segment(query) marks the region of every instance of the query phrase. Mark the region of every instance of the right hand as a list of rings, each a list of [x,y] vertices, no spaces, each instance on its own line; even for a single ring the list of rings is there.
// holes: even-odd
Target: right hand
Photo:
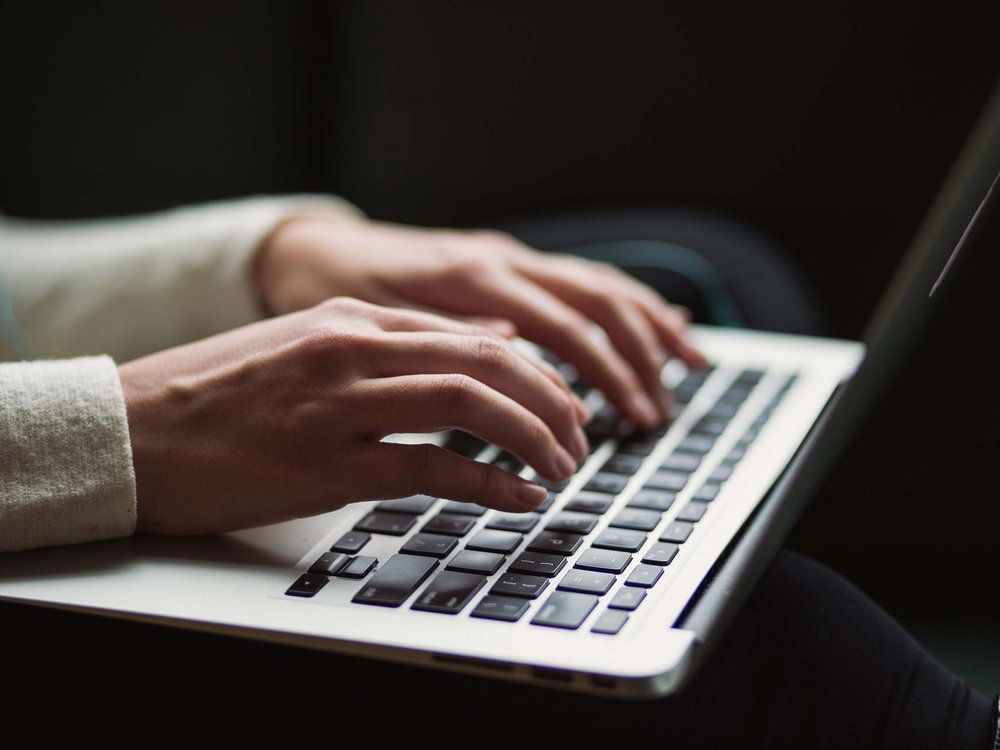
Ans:
[[[386,435],[405,432],[424,433],[450,428],[463,429],[518,455],[547,480],[567,478],[588,452],[581,426],[587,419],[586,409],[551,366],[521,351],[491,330],[427,313],[382,307],[347,298],[336,298],[304,311],[279,317],[126,363],[119,368],[127,409],[137,486],[138,531],[167,534],[217,533],[323,513],[353,502],[423,493],[511,511],[531,511],[546,497],[542,488],[497,468],[467,459],[430,444],[412,446],[379,442]]]

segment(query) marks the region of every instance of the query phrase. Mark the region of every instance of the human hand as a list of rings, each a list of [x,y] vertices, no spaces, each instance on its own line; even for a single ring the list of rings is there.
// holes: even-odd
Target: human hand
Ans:
[[[429,432],[458,427],[517,454],[548,480],[564,480],[588,452],[581,426],[588,416],[584,406],[550,365],[518,351],[510,342],[490,330],[422,312],[385,308],[352,299],[336,298],[304,311],[279,317],[120,365],[119,371],[125,397],[137,484],[138,531],[168,534],[217,533],[326,512],[354,501],[399,497],[419,493],[477,503],[507,511],[531,511],[546,497],[544,489],[498,468],[470,460],[433,445],[411,446],[379,442],[383,436],[399,432]]]
[[[688,337],[686,313],[664,301],[656,292],[612,266],[566,255],[538,253],[503,233],[488,231],[433,230],[365,221],[334,222],[318,218],[291,219],[276,230],[262,248],[256,272],[263,299],[272,312],[283,313],[313,305],[331,296],[344,295],[390,306],[433,311],[442,314],[472,318],[510,336],[515,332],[548,348],[577,367],[583,377],[600,388],[619,411],[641,426],[649,427],[671,416],[672,402],[661,381],[661,370],[668,352],[697,368],[707,361]],[[592,323],[597,323],[607,334],[606,342],[592,335]]]

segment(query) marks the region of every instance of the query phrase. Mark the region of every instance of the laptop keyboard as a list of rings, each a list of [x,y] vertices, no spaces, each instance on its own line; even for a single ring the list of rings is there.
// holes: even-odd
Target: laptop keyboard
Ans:
[[[703,410],[695,420],[649,432],[637,432],[608,406],[601,406],[586,428],[592,454],[577,473],[589,477],[577,490],[566,492],[576,477],[555,484],[536,480],[550,491],[537,511],[519,514],[491,510],[477,505],[422,496],[380,502],[313,563],[285,592],[288,596],[313,597],[334,577],[364,579],[351,600],[359,605],[408,606],[419,611],[455,615],[467,611],[471,617],[508,622],[520,621],[539,597],[545,600],[529,621],[534,625],[576,630],[589,621],[590,632],[611,635],[620,632],[678,555],[791,385],[795,376],[784,376],[769,401],[721,458],[713,454],[711,471],[702,471],[704,462],[766,374],[760,370],[707,369],[687,373],[673,389],[679,413],[698,403]],[[454,432],[444,446],[462,456],[480,459],[497,450],[472,435]],[[408,538],[384,561],[361,554],[374,535]],[[502,450],[488,461],[513,473],[527,473],[519,458]],[[697,396],[708,380],[727,383],[709,405]],[[600,397],[584,383],[574,382],[573,389],[593,402]],[[664,514],[674,509],[681,495],[683,506],[664,524]],[[664,455],[657,449],[666,442],[677,443]],[[689,485],[697,473],[699,486],[691,493]]]

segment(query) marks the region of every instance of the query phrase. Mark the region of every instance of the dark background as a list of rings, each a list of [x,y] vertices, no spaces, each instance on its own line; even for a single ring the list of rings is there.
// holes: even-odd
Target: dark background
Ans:
[[[75,218],[129,213],[260,192],[321,191],[342,194],[376,218],[435,225],[474,225],[518,214],[561,208],[664,202],[719,208],[763,230],[783,245],[814,288],[834,336],[856,338],[1000,71],[996,8],[977,1],[936,6],[839,0],[825,3],[533,2],[474,3],[378,0],[336,3],[247,1],[72,4],[0,1],[0,207],[9,214],[43,218]],[[948,297],[890,393],[878,406],[789,542],[842,570],[903,620],[972,623],[1000,635],[991,605],[997,599],[996,535],[1000,525],[993,475],[998,455],[998,392],[990,360],[996,347],[995,255],[1000,229],[996,211],[953,279]]]

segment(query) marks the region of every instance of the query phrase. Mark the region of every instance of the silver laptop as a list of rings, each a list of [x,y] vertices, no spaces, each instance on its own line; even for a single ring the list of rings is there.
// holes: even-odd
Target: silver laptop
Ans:
[[[621,697],[651,697],[676,691],[689,678],[746,596],[861,414],[878,394],[923,323],[930,306],[930,293],[985,205],[1000,170],[1000,93],[998,88],[957,161],[860,343],[698,327],[695,336],[713,364],[706,371],[690,372],[669,363],[663,374],[681,406],[679,417],[663,432],[635,434],[603,405],[600,394],[576,382],[596,415],[589,427],[593,453],[568,482],[550,486],[549,497],[538,513],[510,514],[427,496],[358,504],[321,516],[210,538],[134,538],[0,555],[0,599],[50,606]],[[465,434],[446,433],[431,438],[453,450],[531,476],[517,458]],[[427,441],[427,435],[390,438]]]

